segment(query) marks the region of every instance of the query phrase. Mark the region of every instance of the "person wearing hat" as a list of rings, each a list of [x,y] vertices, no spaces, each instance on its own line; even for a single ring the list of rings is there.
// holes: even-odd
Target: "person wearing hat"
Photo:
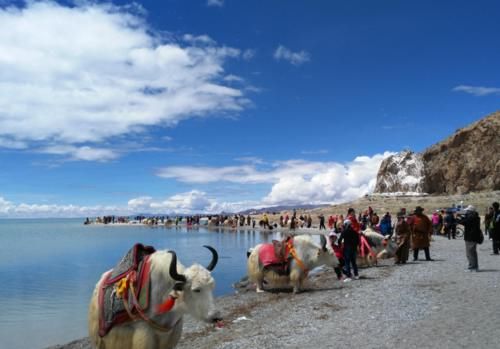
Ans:
[[[466,255],[469,265],[467,271],[478,271],[478,259],[476,247],[483,242],[484,238],[483,234],[480,228],[480,218],[474,206],[470,205],[465,209],[465,215],[460,215],[457,223],[464,226],[464,238],[466,249]]]
[[[410,243],[411,233],[409,224],[406,221],[406,215],[404,211],[400,210],[397,215],[397,222],[395,226],[395,232],[397,247],[395,254],[395,264],[404,264],[408,261]]]
[[[430,257],[430,250],[429,252],[430,242],[430,237],[432,234],[432,223],[430,219],[423,213],[424,209],[420,206],[417,206],[411,218],[410,223],[411,236],[412,240],[413,258],[414,262],[418,260],[419,249],[423,249],[425,253],[426,260],[430,261],[434,260]]]

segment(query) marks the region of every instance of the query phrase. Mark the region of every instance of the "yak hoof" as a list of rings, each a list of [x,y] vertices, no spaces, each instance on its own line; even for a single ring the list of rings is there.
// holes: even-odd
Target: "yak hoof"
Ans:
[[[266,291],[262,290],[264,289],[258,288],[256,290],[257,293],[263,293]]]

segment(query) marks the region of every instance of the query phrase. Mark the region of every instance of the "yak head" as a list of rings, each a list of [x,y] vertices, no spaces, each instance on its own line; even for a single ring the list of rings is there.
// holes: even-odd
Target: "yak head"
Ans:
[[[383,249],[378,253],[377,258],[383,259],[392,258],[395,254],[398,247],[398,246],[396,242],[392,240],[390,236],[384,236],[383,240],[382,241],[382,245]]]
[[[216,250],[209,246],[204,246],[212,252],[212,259],[210,263],[206,268],[198,264],[194,264],[179,274],[177,270],[177,258],[175,252],[169,251],[172,256],[169,271],[170,277],[175,280],[174,291],[178,296],[178,300],[182,300],[182,305],[187,313],[200,320],[207,322],[216,322],[221,320],[220,312],[215,307],[213,293],[215,282],[210,272],[215,268],[218,260],[218,255]]]

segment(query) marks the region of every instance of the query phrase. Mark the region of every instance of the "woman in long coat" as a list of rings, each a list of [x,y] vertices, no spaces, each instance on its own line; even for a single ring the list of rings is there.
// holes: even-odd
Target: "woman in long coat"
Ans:
[[[409,255],[410,242],[411,236],[411,232],[409,224],[406,221],[406,216],[404,212],[400,211],[397,216],[398,220],[395,227],[395,232],[396,242],[398,247],[395,253],[395,264],[404,264],[407,262]]]
[[[411,218],[410,226],[412,239],[412,245],[414,261],[418,260],[418,254],[420,249],[424,249],[426,260],[431,261],[429,249],[430,245],[430,237],[432,234],[432,222],[427,216],[423,214],[424,208],[417,206]]]

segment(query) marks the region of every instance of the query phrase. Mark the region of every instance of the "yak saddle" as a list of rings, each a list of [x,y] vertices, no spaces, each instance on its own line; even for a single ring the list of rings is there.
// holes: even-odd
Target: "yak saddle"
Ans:
[[[150,297],[150,281],[149,277],[150,265],[150,255],[156,251],[152,246],[145,246],[141,244],[135,244],[128,252],[117,265],[117,266],[106,274],[99,288],[98,300],[99,308],[99,335],[103,338],[111,329],[114,326],[131,320],[131,314],[141,312],[149,307]]]
[[[289,237],[282,241],[274,240],[270,243],[263,244],[259,249],[259,260],[264,269],[273,271],[280,275],[288,275],[290,271],[290,262],[293,258],[291,252],[293,249],[293,239]]]

